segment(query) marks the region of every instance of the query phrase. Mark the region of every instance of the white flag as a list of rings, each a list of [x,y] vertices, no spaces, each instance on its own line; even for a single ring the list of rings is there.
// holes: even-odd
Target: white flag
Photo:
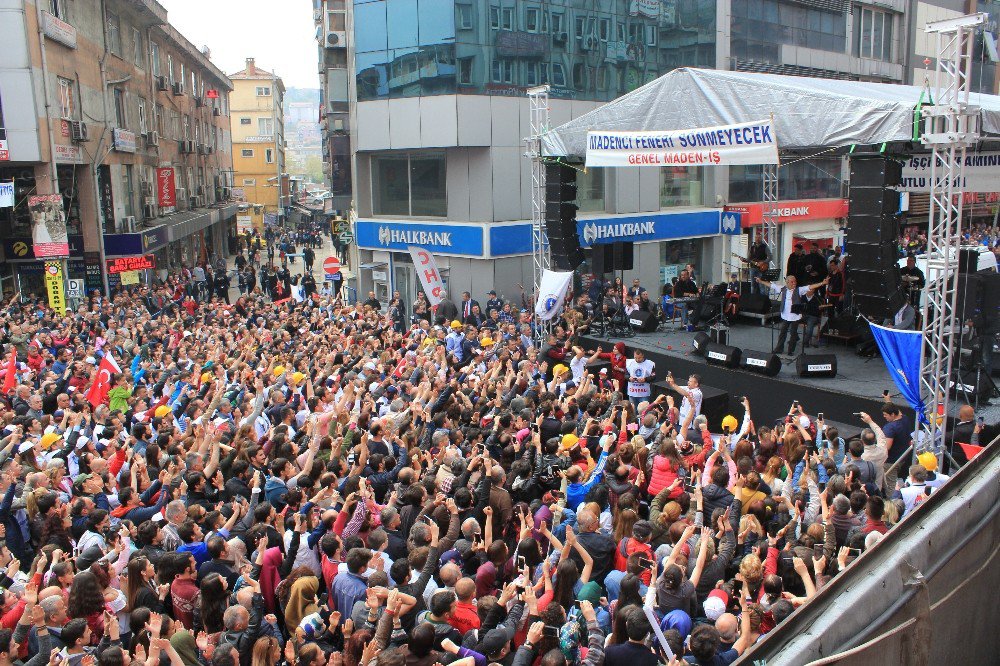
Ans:
[[[535,308],[535,314],[539,320],[546,321],[554,319],[562,310],[565,297],[572,280],[573,272],[560,272],[545,270],[542,276]]]
[[[441,302],[444,291],[444,285],[432,254],[423,248],[416,246],[407,246],[422,286],[431,306],[436,306]]]

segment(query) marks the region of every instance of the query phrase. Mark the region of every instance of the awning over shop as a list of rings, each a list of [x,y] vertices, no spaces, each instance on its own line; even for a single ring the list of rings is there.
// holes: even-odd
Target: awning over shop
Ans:
[[[173,242],[191,235],[212,226],[220,221],[228,219],[236,215],[239,205],[235,203],[219,208],[202,209],[175,214],[165,218],[169,241]]]
[[[787,150],[872,144],[913,140],[914,113],[920,104],[930,104],[929,94],[920,87],[912,86],[689,68],[681,67],[622,97],[551,130],[542,137],[542,150],[545,155],[585,157],[588,131],[674,131],[752,122],[773,118],[779,148]],[[974,94],[969,103],[981,107],[982,133],[1000,137],[1000,96]]]

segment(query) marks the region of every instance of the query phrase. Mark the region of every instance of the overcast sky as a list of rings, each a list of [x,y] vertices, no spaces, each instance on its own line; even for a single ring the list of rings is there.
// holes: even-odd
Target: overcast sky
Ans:
[[[244,69],[246,57],[255,57],[257,66],[277,74],[282,78],[286,87],[318,88],[317,59],[317,46],[312,15],[312,3],[307,0],[158,0],[167,9],[169,21],[190,41],[199,48],[206,45],[210,48],[212,61],[228,75]]]

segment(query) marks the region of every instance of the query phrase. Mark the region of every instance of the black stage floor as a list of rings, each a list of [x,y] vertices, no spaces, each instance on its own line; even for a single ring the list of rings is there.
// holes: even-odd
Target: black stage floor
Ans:
[[[707,402],[711,393],[715,399],[704,410],[710,421],[710,427],[717,430],[722,417],[728,413],[741,417],[740,396],[747,395],[757,424],[767,423],[786,414],[793,400],[799,400],[808,414],[824,413],[825,418],[853,431],[863,425],[853,412],[866,411],[880,421],[883,390],[889,390],[891,399],[912,419],[913,413],[905,404],[880,356],[868,360],[857,355],[854,348],[833,340],[821,341],[821,347],[806,349],[807,354],[834,354],[837,360],[837,377],[799,377],[793,357],[783,356],[780,372],[774,377],[709,364],[693,348],[694,334],[669,325],[654,333],[639,333],[628,339],[590,335],[583,338],[584,347],[592,352],[599,345],[608,352],[616,341],[622,340],[630,350],[639,347],[656,363],[656,381],[661,383],[670,369],[679,383],[693,372],[701,376]],[[742,349],[769,353],[777,339],[777,331],[756,321],[740,320],[729,328],[729,345]],[[982,403],[978,411],[991,425],[1000,422],[1000,406]],[[967,400],[961,397],[950,401],[952,413]],[[803,353],[800,340],[795,356]]]

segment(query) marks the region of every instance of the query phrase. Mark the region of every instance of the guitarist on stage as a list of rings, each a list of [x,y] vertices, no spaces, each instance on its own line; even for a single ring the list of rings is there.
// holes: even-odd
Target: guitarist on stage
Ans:
[[[764,277],[764,273],[769,267],[772,257],[770,249],[759,237],[750,246],[747,258],[744,261],[749,265],[750,275],[750,280],[753,290],[765,295],[769,293],[767,288],[760,284],[757,279]]]

